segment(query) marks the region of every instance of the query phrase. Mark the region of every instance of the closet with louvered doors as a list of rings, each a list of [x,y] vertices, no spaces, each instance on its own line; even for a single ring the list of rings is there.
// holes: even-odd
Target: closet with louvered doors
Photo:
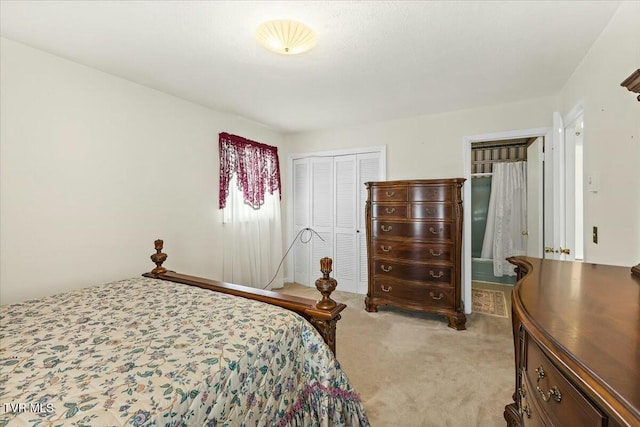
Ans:
[[[303,241],[311,240],[306,244],[299,241],[293,247],[293,281],[312,287],[320,275],[319,266],[319,259],[326,256],[333,258],[333,276],[338,282],[338,290],[363,294],[367,292],[368,276],[365,209],[367,193],[364,183],[373,180],[384,179],[384,149],[344,154],[307,155],[292,159],[293,219],[292,236],[294,237],[302,231],[301,237]],[[303,229],[312,228],[318,235]]]

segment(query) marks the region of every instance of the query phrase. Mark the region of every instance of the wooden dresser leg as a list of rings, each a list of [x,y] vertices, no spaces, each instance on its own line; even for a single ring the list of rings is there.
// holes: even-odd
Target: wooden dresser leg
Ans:
[[[365,299],[365,310],[368,312],[378,312],[378,309],[376,304],[373,304],[372,300],[373,299],[368,296]]]
[[[520,416],[516,407],[515,402],[506,406],[504,412],[504,417],[506,421],[508,427],[520,427],[522,424]]]
[[[449,324],[448,326],[454,329],[459,330],[466,330],[466,317],[464,313],[455,313],[455,314],[448,316]]]

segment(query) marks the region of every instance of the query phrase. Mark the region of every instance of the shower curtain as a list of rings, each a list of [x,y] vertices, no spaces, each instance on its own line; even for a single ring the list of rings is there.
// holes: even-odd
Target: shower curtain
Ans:
[[[513,266],[506,261],[507,257],[526,254],[526,237],[522,232],[527,229],[526,186],[526,162],[520,161],[493,164],[492,184],[484,240],[481,254],[482,258],[488,258],[493,259],[493,268],[495,277],[501,277],[505,275],[514,276]]]

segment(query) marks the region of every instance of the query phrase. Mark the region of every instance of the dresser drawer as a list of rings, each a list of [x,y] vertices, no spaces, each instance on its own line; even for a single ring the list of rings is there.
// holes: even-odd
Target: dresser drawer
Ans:
[[[449,202],[454,200],[453,193],[453,188],[450,186],[442,186],[436,185],[430,186],[411,186],[409,192],[409,201],[436,201]]]
[[[408,208],[406,203],[402,204],[390,204],[372,203],[372,217],[377,218],[407,218],[407,214]]]
[[[413,219],[450,219],[453,215],[453,204],[449,203],[411,203],[410,208],[410,217]]]
[[[582,427],[593,426],[603,427],[606,422],[604,415],[576,388],[568,380],[534,342],[529,339],[527,346],[527,361],[526,380],[532,397],[543,414],[543,418],[547,416],[553,425],[573,426],[573,425]]]
[[[372,221],[372,234],[374,238],[397,237],[430,240],[451,240],[453,236],[451,223],[445,222],[402,222],[388,221],[377,219]]]
[[[374,296],[395,301],[401,301],[411,305],[426,306],[439,308],[452,309],[454,300],[453,289],[420,284],[406,283],[397,280],[381,279],[376,279],[374,285],[373,290]]]
[[[535,387],[533,390],[524,378],[525,376],[523,371],[521,387],[519,391],[520,395],[520,407],[519,411],[522,418],[524,427],[546,427],[541,417],[541,411],[536,405],[537,402],[535,396]]]
[[[388,277],[401,279],[411,281],[434,282],[443,284],[447,284],[451,283],[452,273],[452,266],[445,266],[422,264],[407,264],[393,260],[374,259],[374,275],[377,277]]]
[[[454,254],[453,245],[449,244],[436,244],[407,242],[379,239],[372,239],[372,249],[373,255],[377,258],[382,257],[421,261],[436,261],[451,264],[454,262]]]
[[[372,201],[377,202],[383,202],[404,201],[408,201],[408,192],[406,187],[400,187],[390,186],[388,187],[376,187],[372,188]]]

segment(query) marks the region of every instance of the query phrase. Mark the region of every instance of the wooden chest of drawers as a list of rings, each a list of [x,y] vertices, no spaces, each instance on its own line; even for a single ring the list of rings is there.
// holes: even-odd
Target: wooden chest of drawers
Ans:
[[[461,298],[462,198],[461,190],[465,179],[456,179],[367,182],[368,198],[366,206],[368,261],[369,274],[368,292],[365,302],[366,310],[374,313],[379,305],[391,305],[407,309],[441,314],[447,316],[450,327],[460,330],[465,328],[466,319]]]
[[[508,260],[518,266],[519,280],[512,293],[514,347],[516,372],[514,402],[506,406],[504,414],[508,427],[552,426],[607,427],[640,426],[640,367],[638,358],[640,346],[640,305],[640,277],[633,277],[627,268],[566,261],[543,260],[525,257],[513,257]]]

